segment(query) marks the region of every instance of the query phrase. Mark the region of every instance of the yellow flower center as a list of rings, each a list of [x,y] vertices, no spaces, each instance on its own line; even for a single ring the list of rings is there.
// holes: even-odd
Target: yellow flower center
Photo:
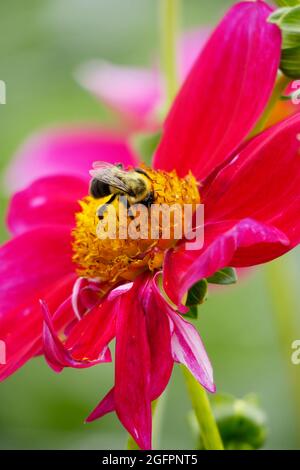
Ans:
[[[161,268],[166,250],[174,245],[178,239],[176,234],[176,224],[179,225],[175,215],[175,211],[170,213],[169,231],[170,237],[163,238],[162,214],[158,211],[156,216],[152,213],[153,205],[149,208],[144,207],[150,217],[146,229],[146,236],[136,239],[129,237],[99,238],[99,218],[96,211],[110,200],[110,196],[100,199],[95,199],[89,195],[79,202],[82,210],[76,214],[76,226],[73,232],[73,260],[77,267],[78,275],[88,278],[96,279],[110,287],[119,282],[132,280],[143,271],[148,270],[153,271]],[[153,204],[159,207],[163,205],[181,207],[185,205],[191,205],[193,213],[196,209],[196,205],[200,203],[200,198],[197,183],[194,177],[190,172],[184,179],[178,177],[175,171],[169,173],[151,169],[147,167],[142,167],[150,178],[153,197]],[[120,200],[117,196],[114,201],[109,204],[113,206],[117,215],[116,224],[117,234],[124,222],[120,214]],[[131,215],[126,216],[126,233],[128,233],[130,224],[138,225]],[[185,222],[185,211],[180,214],[182,227]],[[153,239],[153,227],[160,234]],[[109,223],[110,212],[105,212],[109,214],[107,220]]]

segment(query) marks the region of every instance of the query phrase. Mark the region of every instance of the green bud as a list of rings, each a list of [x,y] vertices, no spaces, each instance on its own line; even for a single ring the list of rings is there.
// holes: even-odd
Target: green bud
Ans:
[[[278,6],[283,7],[296,6],[300,4],[300,0],[275,0],[275,2]]]
[[[283,39],[281,61],[280,67],[282,71],[287,77],[295,79],[300,78],[300,5],[298,0],[294,7],[288,7],[277,10],[269,17],[269,21],[277,25],[281,30]]]
[[[266,418],[264,413],[259,406],[256,397],[252,395],[247,396],[242,399],[237,399],[230,395],[225,395],[217,394],[211,397],[211,404],[225,449],[228,450],[253,450],[261,448],[264,444],[266,439]],[[195,416],[191,413],[190,422],[194,431],[197,435],[200,449],[203,449],[202,439]]]
[[[300,45],[299,47],[288,49],[284,49],[282,52],[281,63],[280,67],[284,75],[293,79],[299,79],[300,77]]]

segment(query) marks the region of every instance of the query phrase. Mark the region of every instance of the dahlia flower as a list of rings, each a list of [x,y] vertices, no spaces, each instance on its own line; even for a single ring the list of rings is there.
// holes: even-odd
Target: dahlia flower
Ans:
[[[281,36],[279,29],[267,21],[271,9],[263,2],[245,1],[232,7],[210,37],[178,94],[165,122],[162,138],[153,160],[153,167],[146,169],[151,177],[154,201],[170,205],[175,201],[180,204],[201,202],[205,207],[204,246],[196,250],[187,250],[184,239],[167,243],[139,240],[100,240],[96,235],[98,201],[89,196],[89,170],[96,159],[123,164],[127,169],[140,165],[126,141],[106,134],[104,139],[95,130],[47,136],[43,155],[31,161],[33,171],[45,175],[13,195],[6,220],[13,238],[1,247],[0,336],[7,344],[7,364],[0,366],[0,379],[4,380],[34,356],[42,354],[57,373],[65,367],[83,368],[111,360],[109,343],[116,338],[115,384],[86,420],[91,421],[113,410],[141,448],[151,449],[151,402],[161,395],[167,385],[175,362],[183,363],[201,384],[212,393],[215,389],[211,366],[198,332],[184,317],[186,310],[183,300],[191,286],[227,266],[250,266],[269,261],[289,251],[299,243],[300,171],[299,149],[300,117],[296,115],[278,123],[251,139],[246,139],[266,106],[273,90],[280,60]],[[30,150],[35,157],[34,141],[30,143]]]

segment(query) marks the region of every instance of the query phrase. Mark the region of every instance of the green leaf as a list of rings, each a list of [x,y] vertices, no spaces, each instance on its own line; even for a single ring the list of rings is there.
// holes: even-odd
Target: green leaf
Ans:
[[[132,138],[131,142],[134,149],[138,154],[145,164],[151,165],[152,158],[161,138],[161,131],[156,133],[143,133],[135,134]]]
[[[208,283],[224,285],[228,285],[233,284],[237,282],[237,276],[236,271],[234,268],[229,267],[225,268],[224,268],[219,271],[218,271],[212,276],[208,278],[207,279]]]

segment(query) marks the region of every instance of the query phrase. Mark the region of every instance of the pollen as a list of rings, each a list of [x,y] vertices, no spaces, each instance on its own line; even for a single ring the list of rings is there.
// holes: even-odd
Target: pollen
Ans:
[[[182,230],[178,232],[178,228],[182,229],[186,221],[186,215],[183,209],[185,205],[190,205],[192,214],[196,209],[196,205],[200,203],[200,197],[197,182],[191,172],[184,178],[179,178],[175,171],[169,172],[154,170],[147,167],[142,167],[149,177],[153,199],[152,207],[137,205],[140,209],[133,215],[130,207],[124,205],[124,196],[115,198],[113,202],[109,203],[110,196],[100,199],[87,196],[80,201],[81,211],[76,214],[76,225],[73,231],[73,260],[77,267],[78,275],[85,278],[95,279],[109,287],[121,282],[134,280],[136,276],[147,270],[153,271],[158,270],[162,267],[165,251],[175,245],[182,236]],[[99,220],[98,211],[101,206],[105,208],[102,220]],[[162,208],[167,209],[173,207],[166,219]]]

